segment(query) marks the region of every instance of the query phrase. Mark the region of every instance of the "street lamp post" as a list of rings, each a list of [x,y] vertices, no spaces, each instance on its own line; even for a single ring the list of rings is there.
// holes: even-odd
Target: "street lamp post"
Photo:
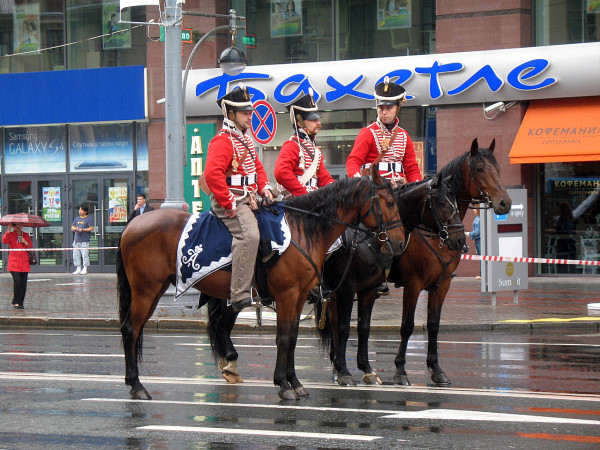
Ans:
[[[183,155],[181,151],[183,114],[182,101],[182,95],[181,74],[182,68],[180,52],[182,43],[181,34],[181,10],[177,0],[166,0],[164,15],[165,39],[165,102],[166,168],[165,181],[166,191],[165,200],[160,208],[187,209],[183,193]]]
[[[183,77],[183,82],[181,82],[181,34],[180,19],[170,21],[169,5],[175,4],[176,8],[178,0],[166,0],[165,15],[165,94],[166,108],[165,112],[166,140],[166,196],[161,208],[181,209],[186,210],[188,206],[184,198],[183,174],[184,152],[186,147],[185,126],[186,122],[185,105],[185,96],[188,75],[193,57],[200,46],[208,36],[220,30],[229,29],[232,33],[232,45],[222,53],[219,62],[223,71],[230,75],[237,75],[245,69],[245,54],[233,46],[237,25],[236,21],[244,18],[236,15],[235,10],[230,10],[229,15],[201,13],[192,14],[203,16],[229,19],[229,25],[215,27],[205,34],[196,44],[189,57]]]

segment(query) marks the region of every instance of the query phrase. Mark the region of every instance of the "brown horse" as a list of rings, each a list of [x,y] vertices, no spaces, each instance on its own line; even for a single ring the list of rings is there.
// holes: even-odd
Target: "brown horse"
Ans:
[[[277,305],[277,357],[274,375],[274,382],[282,399],[296,399],[309,395],[296,376],[294,357],[300,314],[308,293],[321,278],[320,272],[327,250],[341,233],[352,224],[362,223],[370,230],[375,230],[383,243],[395,254],[400,253],[404,239],[404,232],[390,185],[375,172],[372,180],[366,177],[338,181],[307,195],[290,200],[286,205],[286,216],[291,232],[291,245],[267,271],[268,288]],[[132,398],[152,398],[139,380],[138,361],[142,354],[143,327],[154,311],[159,300],[170,284],[176,283],[176,254],[181,233],[190,215],[177,210],[159,210],[140,216],[131,222],[122,234],[117,255],[117,265],[120,323],[126,366],[125,383],[130,386]],[[213,297],[224,299],[230,296],[230,272],[222,270],[208,275],[194,285],[196,289]]]
[[[438,386],[449,386],[450,382],[438,363],[437,341],[442,307],[451,282],[452,274],[459,264],[461,249],[450,246],[441,246],[439,237],[417,229],[409,218],[414,212],[414,207],[410,202],[405,204],[397,197],[400,212],[407,235],[407,244],[401,256],[394,259],[389,275],[389,280],[404,286],[402,314],[401,341],[395,361],[396,369],[394,384],[410,385],[405,371],[406,353],[408,341],[414,329],[414,316],[419,295],[422,290],[428,291],[427,325],[428,339],[427,366],[431,370],[433,383]],[[500,180],[499,167],[493,154],[495,139],[488,149],[480,148],[475,138],[470,150],[452,161],[437,174],[437,178],[448,182],[451,193],[458,201],[458,211],[461,223],[470,204],[484,203],[498,214],[508,214],[512,202]],[[338,328],[349,329],[350,316],[347,312],[347,300],[343,305],[339,303],[328,311],[332,323],[330,355],[339,384],[355,384],[346,366],[345,351],[348,332],[343,333],[340,337]],[[358,320],[359,325],[357,362],[365,374],[364,380],[367,384],[380,382],[368,361],[368,341],[371,313],[374,302],[376,284],[370,288],[372,295],[363,292],[358,297],[359,301]]]

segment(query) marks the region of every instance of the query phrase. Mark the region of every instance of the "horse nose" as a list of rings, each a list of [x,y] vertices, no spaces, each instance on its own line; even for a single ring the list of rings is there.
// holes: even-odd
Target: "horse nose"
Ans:
[[[501,213],[505,214],[509,212],[511,208],[512,202],[509,200],[511,199],[502,199],[499,203],[499,208],[500,206]]]
[[[459,238],[458,242],[459,246],[459,248],[463,249],[466,243],[466,237],[463,233]]]

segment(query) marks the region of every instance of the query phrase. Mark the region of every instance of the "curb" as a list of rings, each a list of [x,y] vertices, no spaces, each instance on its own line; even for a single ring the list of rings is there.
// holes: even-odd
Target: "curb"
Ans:
[[[30,316],[26,317],[8,316],[0,316],[0,327],[11,328],[27,328],[31,329],[60,328],[113,330],[119,330],[119,319],[103,318],[54,318]],[[440,324],[440,331],[518,331],[522,332],[547,329],[580,329],[594,331],[600,331],[600,320],[598,321],[545,322],[496,323],[468,324]],[[206,331],[207,323],[204,319],[151,318],[144,327],[144,331]],[[248,323],[239,323],[235,325],[234,332],[273,332],[277,330],[276,324],[264,324],[260,326]],[[380,325],[374,324],[370,327],[372,332],[386,332],[400,335],[400,325]],[[308,325],[300,326],[301,331],[311,330],[316,333],[316,328],[312,322]],[[427,332],[426,324],[415,325],[414,332]],[[356,326],[352,325],[351,330],[356,333]]]

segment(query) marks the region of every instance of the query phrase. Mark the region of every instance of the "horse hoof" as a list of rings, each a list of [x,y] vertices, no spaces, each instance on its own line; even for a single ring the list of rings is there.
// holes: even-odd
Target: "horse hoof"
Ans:
[[[363,375],[363,379],[364,383],[370,385],[382,385],[382,382],[375,372],[371,372],[373,373]]]
[[[407,375],[395,375],[393,380],[394,382],[394,384],[404,386],[411,386],[411,384],[409,380],[408,379]]]
[[[295,390],[290,389],[284,390],[280,389],[278,393],[280,399],[285,400],[299,400],[299,396],[296,392]]]
[[[356,386],[356,383],[350,375],[342,375],[344,376],[339,376],[337,377],[337,381],[338,385],[343,386]]]
[[[239,374],[224,370],[222,373],[223,377],[230,383],[234,384],[243,382],[243,379]]]
[[[300,386],[294,389],[294,390],[296,394],[300,397],[308,397],[309,395],[308,391],[302,386]]]
[[[432,375],[432,378],[431,376],[433,382],[436,387],[446,387],[451,386],[451,382],[446,376],[444,372],[440,372],[442,373]]]
[[[136,389],[132,388],[130,392],[130,395],[132,399],[139,400],[152,400],[152,399],[151,395],[147,392],[147,390],[143,388],[139,389]]]

